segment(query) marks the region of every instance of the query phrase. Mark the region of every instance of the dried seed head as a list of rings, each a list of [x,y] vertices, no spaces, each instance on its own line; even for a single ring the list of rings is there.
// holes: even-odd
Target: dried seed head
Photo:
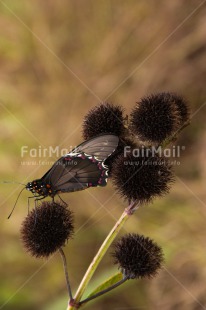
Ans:
[[[46,201],[42,203],[42,205],[37,207],[30,212],[24,220],[22,224],[21,231],[21,236],[24,246],[29,253],[37,258],[42,257],[47,257],[57,251],[60,247],[65,245],[66,241],[72,236],[73,232],[73,217],[72,213],[66,206],[56,202],[48,202]]]
[[[130,130],[134,132],[138,136],[140,140],[144,141],[148,141],[152,143],[162,143],[166,139],[173,135],[189,118],[189,113],[187,105],[183,98],[173,93],[160,93],[148,96],[142,99],[134,108],[131,113]]]
[[[132,149],[128,155],[124,156],[124,154],[120,155],[113,164],[112,177],[113,182],[118,192],[125,198],[130,201],[136,200],[142,203],[150,202],[154,197],[163,195],[168,193],[170,185],[173,180],[173,175],[171,169],[171,167],[166,159],[153,154],[150,148],[142,148],[138,149],[135,149],[135,152],[139,151],[136,157]]]
[[[119,136],[124,133],[123,114],[123,108],[120,106],[107,103],[103,103],[91,109],[85,117],[84,119],[83,126],[83,136],[85,140],[89,139],[98,135],[102,133],[111,133],[116,135]]]
[[[141,235],[135,234],[130,234],[123,236],[120,240],[115,243],[114,248],[114,252],[111,254],[114,258],[114,263],[118,265],[121,270],[123,274],[131,279],[148,277],[147,278],[154,277],[162,266],[163,260],[163,255],[162,250],[154,241],[147,237]]]

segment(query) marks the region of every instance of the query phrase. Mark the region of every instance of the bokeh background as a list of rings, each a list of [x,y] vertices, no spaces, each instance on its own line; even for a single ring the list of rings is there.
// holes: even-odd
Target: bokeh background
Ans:
[[[141,208],[127,224],[120,235],[126,232],[137,232],[152,238],[163,247],[165,256],[165,266],[156,279],[133,281],[88,305],[86,309],[159,309],[192,310],[206,309],[206,250],[206,194],[205,187],[206,165],[205,161],[206,143],[205,123],[206,119],[206,1],[194,0],[155,1],[89,0],[85,1],[23,0],[19,1],[3,0],[0,4],[0,179],[25,183],[41,176],[49,169],[50,163],[39,164],[39,160],[53,161],[58,158],[41,157],[33,158],[27,153],[22,159],[21,152],[22,145],[38,149],[58,146],[64,148],[77,145],[82,141],[81,126],[83,118],[89,109],[102,101],[124,105],[126,115],[141,97],[158,91],[174,91],[185,96],[190,104],[192,112],[191,125],[184,130],[177,143],[186,147],[180,159],[180,164],[174,167],[177,177],[169,195],[162,199],[156,199],[153,204]],[[60,256],[55,255],[47,261],[37,260],[29,256],[23,249],[19,233],[22,222],[28,211],[27,199],[29,195],[26,191],[22,193],[15,211],[9,221],[7,217],[22,186],[15,184],[2,184],[0,186],[1,207],[0,227],[0,309],[42,309],[46,310],[65,309],[67,302],[66,288]],[[72,287],[76,289],[93,256],[125,207],[124,201],[115,193],[111,181],[106,188],[100,188],[69,194],[63,197],[75,213],[75,221],[76,233],[65,249],[68,260]],[[98,276],[102,280],[115,271],[110,256],[106,255],[95,275],[90,287],[98,283]],[[30,163],[23,166],[22,161]]]

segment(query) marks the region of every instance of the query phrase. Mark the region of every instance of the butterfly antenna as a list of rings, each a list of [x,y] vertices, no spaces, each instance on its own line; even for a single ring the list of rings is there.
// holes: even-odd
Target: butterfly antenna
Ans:
[[[10,218],[15,208],[19,198],[22,192],[25,188],[25,186],[20,192],[18,195],[15,203],[10,214],[9,213],[8,220]]]
[[[3,181],[0,183],[8,184],[12,184],[10,183],[15,184],[17,184],[25,186],[27,185],[19,182],[11,181]]]

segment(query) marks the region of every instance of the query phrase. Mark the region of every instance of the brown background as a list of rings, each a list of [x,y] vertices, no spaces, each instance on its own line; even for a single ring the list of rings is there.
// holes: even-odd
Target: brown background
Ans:
[[[34,159],[27,154],[21,159],[21,147],[36,148],[54,146],[68,148],[81,142],[81,123],[86,112],[101,101],[123,104],[126,114],[142,96],[161,91],[174,91],[188,98],[192,111],[192,121],[190,127],[186,128],[177,143],[187,146],[180,160],[180,166],[175,166],[176,181],[169,195],[162,199],[155,200],[154,204],[141,208],[131,220],[126,224],[124,232],[138,232],[152,238],[163,247],[165,256],[165,267],[154,280],[132,281],[88,306],[87,309],[162,309],[167,310],[176,309],[206,309],[206,254],[205,250],[206,238],[206,226],[205,181],[206,172],[205,155],[206,145],[205,123],[206,103],[205,80],[206,76],[206,7],[204,1],[195,0],[153,1],[111,1],[107,0],[93,1],[48,1],[10,1],[0,1],[0,162],[1,180],[10,180],[25,183],[41,176],[49,169],[50,164],[21,165],[22,161],[43,160],[39,157]],[[0,309],[39,309],[50,310],[66,308],[67,296],[60,257],[56,255],[48,261],[36,260],[25,253],[20,240],[19,230],[23,219],[27,213],[27,191],[23,192],[13,216],[8,222],[7,217],[22,186],[15,184],[0,184],[1,205],[0,226]],[[107,187],[69,194],[63,197],[75,213],[76,235],[65,249],[68,259],[72,285],[75,290],[93,256],[109,231],[125,207],[124,201],[116,194],[110,182]],[[102,280],[115,271],[108,254],[96,273],[92,285],[98,283],[98,275]],[[46,161],[57,160],[45,157]]]

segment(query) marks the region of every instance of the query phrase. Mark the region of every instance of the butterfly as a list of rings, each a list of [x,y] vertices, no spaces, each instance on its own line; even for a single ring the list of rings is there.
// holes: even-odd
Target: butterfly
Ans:
[[[83,142],[69,153],[57,160],[49,170],[45,174],[42,178],[34,180],[26,184],[18,183],[24,185],[24,187],[20,192],[12,209],[8,217],[10,218],[14,210],[22,191],[25,189],[31,192],[34,196],[28,198],[35,198],[35,201],[43,199],[49,196],[53,199],[57,195],[61,193],[73,192],[86,189],[90,187],[104,186],[107,184],[108,174],[108,167],[103,163],[117,148],[119,141],[118,137],[112,134],[103,134]],[[3,182],[7,184],[12,182]]]
[[[108,172],[108,168],[103,162],[114,152],[118,145],[120,139],[116,136],[111,134],[104,134],[85,141],[69,153],[57,160],[47,173],[41,178],[28,183],[25,188],[32,193],[37,200],[43,199],[48,196],[54,198],[55,195],[62,193],[72,192],[86,189],[90,187],[103,186],[107,185]]]

